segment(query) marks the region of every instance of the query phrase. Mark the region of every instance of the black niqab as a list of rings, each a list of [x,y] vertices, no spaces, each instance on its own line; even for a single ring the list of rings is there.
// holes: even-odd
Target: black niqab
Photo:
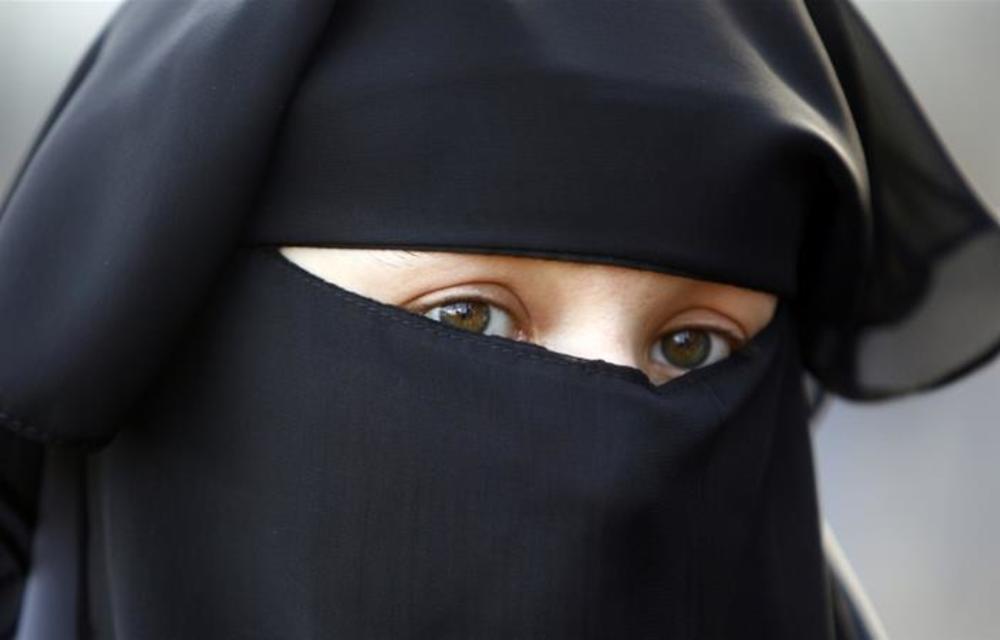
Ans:
[[[807,369],[828,389],[853,398],[887,397],[942,384],[986,360],[1000,343],[1000,231],[964,182],[866,25],[845,2],[321,2],[128,2],[93,45],[57,105],[5,205],[0,228],[0,414],[18,453],[32,442],[85,449],[79,631],[84,637],[613,638],[830,638],[834,630],[819,531],[802,372]],[[323,282],[280,257],[275,247],[288,244],[442,249],[604,262],[710,279],[773,292],[782,298],[772,323],[732,357],[657,387],[636,369],[459,331]],[[10,559],[14,571],[26,571],[31,509],[14,508]],[[38,479],[21,454],[3,473],[28,486]],[[948,326],[948,348],[909,355],[933,340]]]

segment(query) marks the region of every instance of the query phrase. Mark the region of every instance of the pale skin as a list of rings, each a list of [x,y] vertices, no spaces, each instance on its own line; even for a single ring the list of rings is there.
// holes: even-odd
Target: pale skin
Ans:
[[[721,360],[740,347],[769,323],[778,301],[772,293],[641,269],[593,263],[499,255],[429,251],[311,247],[282,247],[283,256],[307,271],[346,290],[469,330],[531,342],[557,352],[628,366],[643,371],[653,384],[662,384],[691,370]]]

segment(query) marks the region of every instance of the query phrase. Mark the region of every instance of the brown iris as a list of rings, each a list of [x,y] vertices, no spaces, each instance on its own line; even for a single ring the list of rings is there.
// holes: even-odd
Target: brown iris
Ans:
[[[712,348],[712,340],[708,331],[697,329],[685,329],[665,335],[661,340],[661,347],[663,355],[671,365],[684,369],[691,369],[699,366],[705,362],[711,354]]]
[[[484,332],[490,322],[490,305],[485,303],[476,301],[458,301],[443,305],[440,309],[440,321],[455,327],[478,333]]]

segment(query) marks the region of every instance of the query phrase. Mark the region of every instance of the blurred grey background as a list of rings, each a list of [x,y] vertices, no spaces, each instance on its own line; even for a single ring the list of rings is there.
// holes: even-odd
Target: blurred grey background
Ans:
[[[1000,360],[972,376],[936,392],[883,405],[861,405],[834,401],[824,414],[817,435],[817,459],[823,509],[893,640],[988,640],[1000,638],[1000,510],[1000,471],[995,459],[1000,456]],[[883,41],[961,167],[988,203],[1000,210],[1000,0],[862,0],[857,3]],[[0,0],[0,193],[4,192],[48,109],[82,51],[118,2],[102,1]]]

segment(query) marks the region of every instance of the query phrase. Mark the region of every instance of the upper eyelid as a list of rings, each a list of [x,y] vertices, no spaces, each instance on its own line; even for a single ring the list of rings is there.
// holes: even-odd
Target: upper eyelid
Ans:
[[[735,332],[706,323],[693,322],[688,324],[684,324],[674,327],[668,329],[659,334],[657,340],[663,337],[679,331],[695,329],[696,330],[703,330],[718,334],[729,343],[731,349],[737,350],[746,344],[753,337],[735,333]]]
[[[674,314],[672,318],[662,325],[664,327],[658,335],[666,335],[680,330],[694,328],[713,331],[734,339],[734,348],[741,346],[750,341],[756,335],[748,331],[744,323],[721,312],[705,307],[694,306],[686,308]],[[735,330],[715,324],[711,321],[695,320],[674,325],[675,318],[698,311],[707,312],[715,316],[725,317],[727,324],[732,324]]]

